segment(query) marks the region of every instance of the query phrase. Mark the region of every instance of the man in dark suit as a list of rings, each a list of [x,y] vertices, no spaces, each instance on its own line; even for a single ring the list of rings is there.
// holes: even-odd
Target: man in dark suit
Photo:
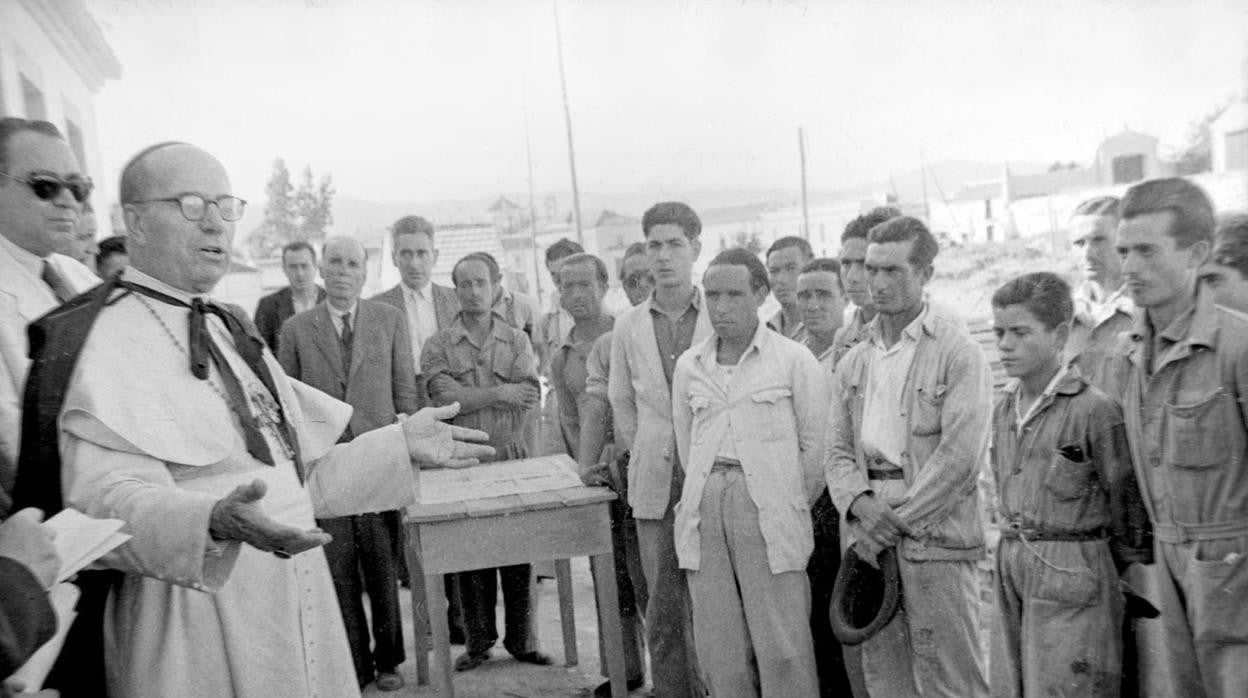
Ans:
[[[385,304],[358,299],[365,280],[366,251],[352,238],[333,238],[325,243],[320,270],[327,289],[327,301],[289,319],[281,329],[279,359],[287,374],[346,402],[355,408],[343,440],[395,422],[398,413],[414,413],[417,408],[416,378],[410,360],[410,342],[403,314]],[[402,687],[403,680],[396,669],[404,660],[398,593],[398,568],[402,553],[401,517],[398,511],[317,520],[320,527],[334,538],[325,548],[361,687],[374,677],[380,690],[392,691]],[[368,630],[361,595],[365,590],[369,596],[373,626],[373,650],[369,652]],[[364,585],[358,583],[361,569]]]
[[[421,216],[409,215],[398,220],[392,227],[392,261],[401,274],[401,283],[371,299],[399,308],[405,315],[413,354],[412,364],[416,373],[420,374],[420,359],[423,346],[437,331],[451,326],[460,308],[454,288],[431,283],[431,274],[438,257],[432,224]],[[421,380],[420,385],[422,405],[427,404],[427,394]]]
[[[273,352],[277,353],[280,333],[283,323],[297,313],[309,310],[325,299],[325,291],[315,284],[316,270],[316,253],[308,242],[298,241],[287,244],[282,251],[283,270],[289,282],[289,286],[260,299],[254,315],[255,323],[262,336]]]

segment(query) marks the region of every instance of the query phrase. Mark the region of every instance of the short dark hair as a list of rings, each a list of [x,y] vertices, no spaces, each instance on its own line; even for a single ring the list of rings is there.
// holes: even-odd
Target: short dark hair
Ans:
[[[1071,288],[1060,276],[1050,272],[1036,272],[1022,275],[1013,279],[1002,286],[993,294],[992,305],[994,309],[1002,309],[1012,305],[1021,305],[1034,315],[1049,331],[1060,325],[1069,322],[1073,315],[1073,304]]]
[[[50,122],[39,120],[31,120],[18,117],[2,117],[0,121],[0,172],[7,174],[14,174],[9,171],[10,160],[9,143],[12,137],[21,132],[29,131],[56,138],[65,141],[64,137],[57,127]]]
[[[843,291],[844,289],[843,280],[841,275],[842,271],[842,267],[838,259],[832,258],[825,257],[812,259],[801,268],[799,275],[812,272],[828,272],[832,273],[836,276],[838,288]]]
[[[315,249],[311,244],[305,241],[296,241],[285,244],[281,250],[281,259],[284,265],[286,255],[289,253],[305,250],[311,254],[313,263],[316,263],[317,255]]]
[[[1237,270],[1243,278],[1248,279],[1248,213],[1239,213],[1224,217],[1219,224],[1215,236],[1215,247],[1212,257],[1213,263]]]
[[[776,239],[766,252],[765,258],[769,259],[772,254],[781,250],[789,248],[798,248],[807,260],[811,259],[814,255],[810,244],[806,239],[795,236],[786,236]]]
[[[914,241],[908,261],[915,269],[929,268],[939,251],[939,246],[926,225],[919,219],[907,216],[901,216],[884,221],[871,229],[868,238],[869,243],[881,243]]]
[[[872,228],[879,224],[902,215],[897,208],[889,206],[875,207],[867,213],[859,216],[852,220],[846,227],[841,237],[841,241],[858,238],[867,239]]]
[[[97,266],[107,259],[113,256],[127,254],[126,247],[126,236],[120,235],[118,236],[111,236],[103,239],[98,242],[95,258]]]
[[[1092,198],[1084,201],[1077,205],[1072,215],[1103,216],[1117,219],[1119,214],[1119,209],[1121,201],[1118,197],[1106,195]]]
[[[609,276],[607,268],[604,262],[598,257],[594,255],[582,252],[573,254],[562,258],[562,263],[559,269],[561,270],[569,266],[577,264],[592,264],[595,270],[597,279],[605,289],[609,282]],[[558,272],[556,275],[556,283],[559,283]]]
[[[725,250],[717,254],[710,262],[707,267],[707,272],[714,266],[745,266],[750,274],[751,289],[755,291],[762,290],[770,291],[770,283],[767,270],[755,253],[743,248],[738,247]]]
[[[457,272],[459,267],[464,263],[470,261],[479,261],[486,265],[489,272],[492,283],[497,284],[501,279],[501,273],[500,268],[496,260],[490,253],[482,251],[469,253],[456,262],[452,270],[452,282],[457,284]]]
[[[549,246],[545,252],[545,260],[546,264],[556,261],[575,254],[585,253],[583,246],[578,243],[567,238],[562,238]]]
[[[1206,192],[1199,186],[1183,178],[1174,177],[1150,180],[1131,186],[1124,195],[1120,207],[1120,217],[1124,222],[1139,216],[1169,211],[1173,216],[1173,222],[1168,233],[1175,241],[1177,248],[1183,249],[1202,241],[1212,242],[1216,221],[1213,203]]]
[[[654,205],[644,213],[642,221],[643,235],[648,238],[651,229],[657,225],[670,224],[680,226],[689,240],[695,240],[700,236],[702,225],[700,219],[691,207],[681,202],[663,202]]]
[[[119,201],[123,204],[131,203],[137,200],[143,193],[143,184],[140,180],[140,170],[136,167],[151,154],[169,147],[190,144],[180,141],[164,141],[149,146],[141,150],[129,159],[122,168],[119,180]]]
[[[646,247],[644,243],[640,242],[634,242],[627,247],[621,260],[622,261],[626,260],[634,256],[646,254]]]
[[[414,215],[408,215],[397,220],[391,227],[392,240],[400,235],[423,233],[428,235],[432,241],[435,235],[433,225],[426,219],[422,217]]]

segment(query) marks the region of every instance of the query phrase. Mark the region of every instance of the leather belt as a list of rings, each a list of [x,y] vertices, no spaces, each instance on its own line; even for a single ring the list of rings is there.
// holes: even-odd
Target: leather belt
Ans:
[[[867,464],[867,474],[869,480],[904,480],[904,471],[898,466],[882,458],[875,456],[868,455],[865,457]]]
[[[1248,518],[1221,522],[1192,524],[1178,523],[1157,523],[1153,524],[1154,537],[1159,541],[1172,544],[1183,544],[1188,542],[1216,540],[1248,536]]]
[[[1024,525],[1018,522],[1008,522],[1001,530],[1002,539],[1016,540],[1021,539],[1028,541],[1089,541],[1107,539],[1110,531],[1105,527],[1099,527],[1080,531],[1056,529],[1040,526]]]
[[[716,458],[712,465],[712,470],[734,469],[738,469],[742,468],[742,464],[738,461],[724,458]]]

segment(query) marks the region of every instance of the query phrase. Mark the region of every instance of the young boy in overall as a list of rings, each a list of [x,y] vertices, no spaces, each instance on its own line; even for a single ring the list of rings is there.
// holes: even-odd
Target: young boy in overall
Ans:
[[[1143,521],[1143,506],[1134,478],[1121,409],[1062,359],[1073,313],[1070,287],[1060,277],[1048,272],[1022,275],[1003,286],[993,295],[994,331],[1005,372],[1016,380],[1007,385],[994,410],[991,460],[999,494],[1002,532],[997,558],[996,596],[1001,625],[993,644],[992,696],[1119,696],[1123,646],[1121,634],[1124,603],[1118,576],[1128,563],[1149,557]]]

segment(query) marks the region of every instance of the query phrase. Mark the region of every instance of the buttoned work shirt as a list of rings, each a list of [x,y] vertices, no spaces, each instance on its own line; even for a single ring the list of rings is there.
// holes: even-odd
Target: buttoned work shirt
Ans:
[[[420,376],[420,359],[424,345],[438,330],[436,310],[432,297],[432,283],[428,283],[421,289],[414,289],[405,285],[401,285],[407,322],[407,326],[410,336],[416,373]]]
[[[592,327],[596,334],[574,339],[575,327],[568,331],[564,340],[551,357],[551,381],[557,396],[561,431],[569,454],[576,455],[580,445],[580,424],[581,402],[587,394],[589,375],[588,360],[599,338],[610,332],[614,319],[604,314]],[[602,397],[606,400],[605,375],[603,376]]]
[[[881,458],[895,465],[900,465],[906,448],[905,384],[915,353],[918,337],[924,317],[929,310],[925,308],[916,318],[902,330],[897,343],[885,348],[879,315],[868,327],[868,340],[872,357],[872,369],[868,376],[865,394],[862,439],[866,455]]]
[[[1115,558],[1122,562],[1150,561],[1152,551],[1147,532],[1147,519],[1132,466],[1122,414],[1115,401],[1087,383],[1075,368],[1060,371],[1020,420],[1019,416],[1019,382],[1008,383],[993,413],[992,461],[1003,519],[1027,527],[1038,527],[1059,531],[1085,532],[1108,528]]]
[[[448,404],[448,392],[456,383],[463,387],[490,388],[505,384],[526,383],[538,386],[537,361],[527,335],[509,325],[496,315],[492,316],[491,329],[480,344],[475,343],[463,323],[461,314],[450,327],[439,331],[426,343],[421,360],[422,372],[427,379],[429,395],[434,404]],[[469,413],[462,412],[451,420],[453,424],[485,431],[490,435],[488,443],[498,451],[493,461],[527,457],[522,430],[526,410],[499,405],[490,405]]]
[[[794,325],[786,327],[784,321],[784,316],[783,309],[775,313],[766,323],[768,328],[788,338],[801,343],[806,337],[806,329],[803,322],[799,319]]]
[[[699,512],[703,491],[713,464],[729,440],[745,474],[748,493],[759,511],[759,526],[765,542],[770,569],[774,573],[804,569],[814,545],[809,505],[821,491],[821,457],[829,401],[819,364],[808,349],[760,325],[747,349],[727,379],[717,363],[718,338],[713,334],[690,349],[678,360],[673,387],[673,420],[679,454],[687,472],[675,519],[676,550],[682,569],[700,569]]]
[[[1207,539],[1202,532],[1173,530],[1173,524],[1201,526],[1215,523],[1225,528],[1220,538],[1248,535],[1248,436],[1248,321],[1238,314],[1216,306],[1212,295],[1201,293],[1194,306],[1161,331],[1153,370],[1148,364],[1155,331],[1146,312],[1141,312],[1115,353],[1114,361],[1124,362],[1126,379],[1122,402],[1132,456],[1158,540],[1171,543]]]
[[[1086,281],[1073,291],[1074,313],[1070,335],[1066,347],[1066,359],[1079,367],[1081,375],[1091,383],[1114,397],[1118,396],[1122,386],[1116,384],[1115,376],[1107,368],[1120,334],[1129,330],[1132,324],[1135,306],[1121,288],[1111,293],[1104,299],[1094,299],[1092,288]]]
[[[676,313],[670,313],[660,308],[652,297],[650,311],[654,326],[656,341],[663,369],[668,385],[672,385],[674,368],[680,355],[690,347],[696,327],[698,314],[701,310],[701,293],[695,289],[688,305]]]

